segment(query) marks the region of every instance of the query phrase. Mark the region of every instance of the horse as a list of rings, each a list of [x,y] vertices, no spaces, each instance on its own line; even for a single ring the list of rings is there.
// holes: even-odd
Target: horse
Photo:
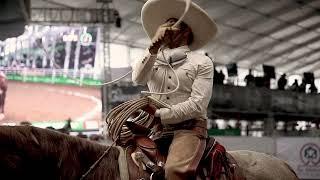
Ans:
[[[52,180],[72,180],[79,179],[101,155],[109,147],[104,145],[84,139],[71,136],[51,130],[38,128],[30,126],[17,126],[13,127],[5,126],[0,126],[0,168],[1,172],[0,177],[5,180],[24,179],[43,180],[41,179]],[[247,180],[297,180],[298,178],[292,169],[283,161],[272,156],[261,153],[250,151],[229,151],[240,167],[240,171],[244,174]],[[88,174],[87,179],[98,180],[120,180],[120,172],[118,159],[120,153],[118,147],[111,147],[107,154],[97,166]]]

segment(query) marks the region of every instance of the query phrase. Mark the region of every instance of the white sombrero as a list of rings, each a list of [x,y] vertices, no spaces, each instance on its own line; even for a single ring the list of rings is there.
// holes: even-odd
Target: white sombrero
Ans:
[[[182,14],[183,14],[186,4],[184,0],[148,0],[144,5],[141,12],[141,18],[143,27],[150,39],[154,36],[158,27],[162,24],[166,22],[169,18],[175,18],[179,19]],[[217,32],[217,28],[216,24],[208,15],[204,10],[194,3],[190,3],[190,8],[183,20],[192,30],[194,37],[194,42],[188,46],[192,50],[197,50],[205,45],[215,36]]]

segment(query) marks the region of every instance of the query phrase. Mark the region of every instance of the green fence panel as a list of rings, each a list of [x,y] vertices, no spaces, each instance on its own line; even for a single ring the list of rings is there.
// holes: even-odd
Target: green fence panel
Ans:
[[[211,136],[240,136],[241,134],[241,130],[239,129],[209,129],[208,131],[208,135]]]
[[[43,128],[52,127],[56,129],[59,129],[63,127],[66,123],[66,121],[60,121],[58,122],[38,122],[32,123],[33,126]],[[71,129],[74,131],[79,131],[84,130],[84,127],[83,122],[71,122]]]
[[[52,84],[52,83],[56,84],[75,85],[91,85],[96,86],[101,84],[101,81],[88,78],[84,78],[81,83],[80,80],[80,78],[71,78],[60,76],[54,76],[56,77],[48,76],[35,76],[27,75],[29,76],[24,76],[17,74],[7,74],[7,79],[10,80],[28,82],[41,83],[45,83]]]

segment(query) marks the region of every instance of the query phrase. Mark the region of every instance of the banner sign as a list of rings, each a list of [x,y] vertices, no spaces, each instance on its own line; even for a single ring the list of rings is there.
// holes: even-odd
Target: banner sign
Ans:
[[[276,143],[277,145],[277,157],[284,160],[288,162],[295,171],[300,179],[320,179],[320,138],[278,138]]]

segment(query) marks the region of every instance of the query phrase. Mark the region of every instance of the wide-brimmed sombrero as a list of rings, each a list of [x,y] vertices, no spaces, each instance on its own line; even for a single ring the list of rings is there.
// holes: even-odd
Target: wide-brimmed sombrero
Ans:
[[[148,0],[144,5],[141,12],[141,18],[143,27],[150,39],[155,35],[157,29],[160,25],[164,23],[170,18],[175,18],[179,19],[183,13],[185,9],[186,4],[184,0]],[[194,42],[188,46],[192,50],[197,50],[205,45],[215,36],[217,32],[217,28],[216,24],[208,15],[204,10],[194,3],[191,2],[189,10],[185,16],[183,20],[192,30],[194,37]]]

